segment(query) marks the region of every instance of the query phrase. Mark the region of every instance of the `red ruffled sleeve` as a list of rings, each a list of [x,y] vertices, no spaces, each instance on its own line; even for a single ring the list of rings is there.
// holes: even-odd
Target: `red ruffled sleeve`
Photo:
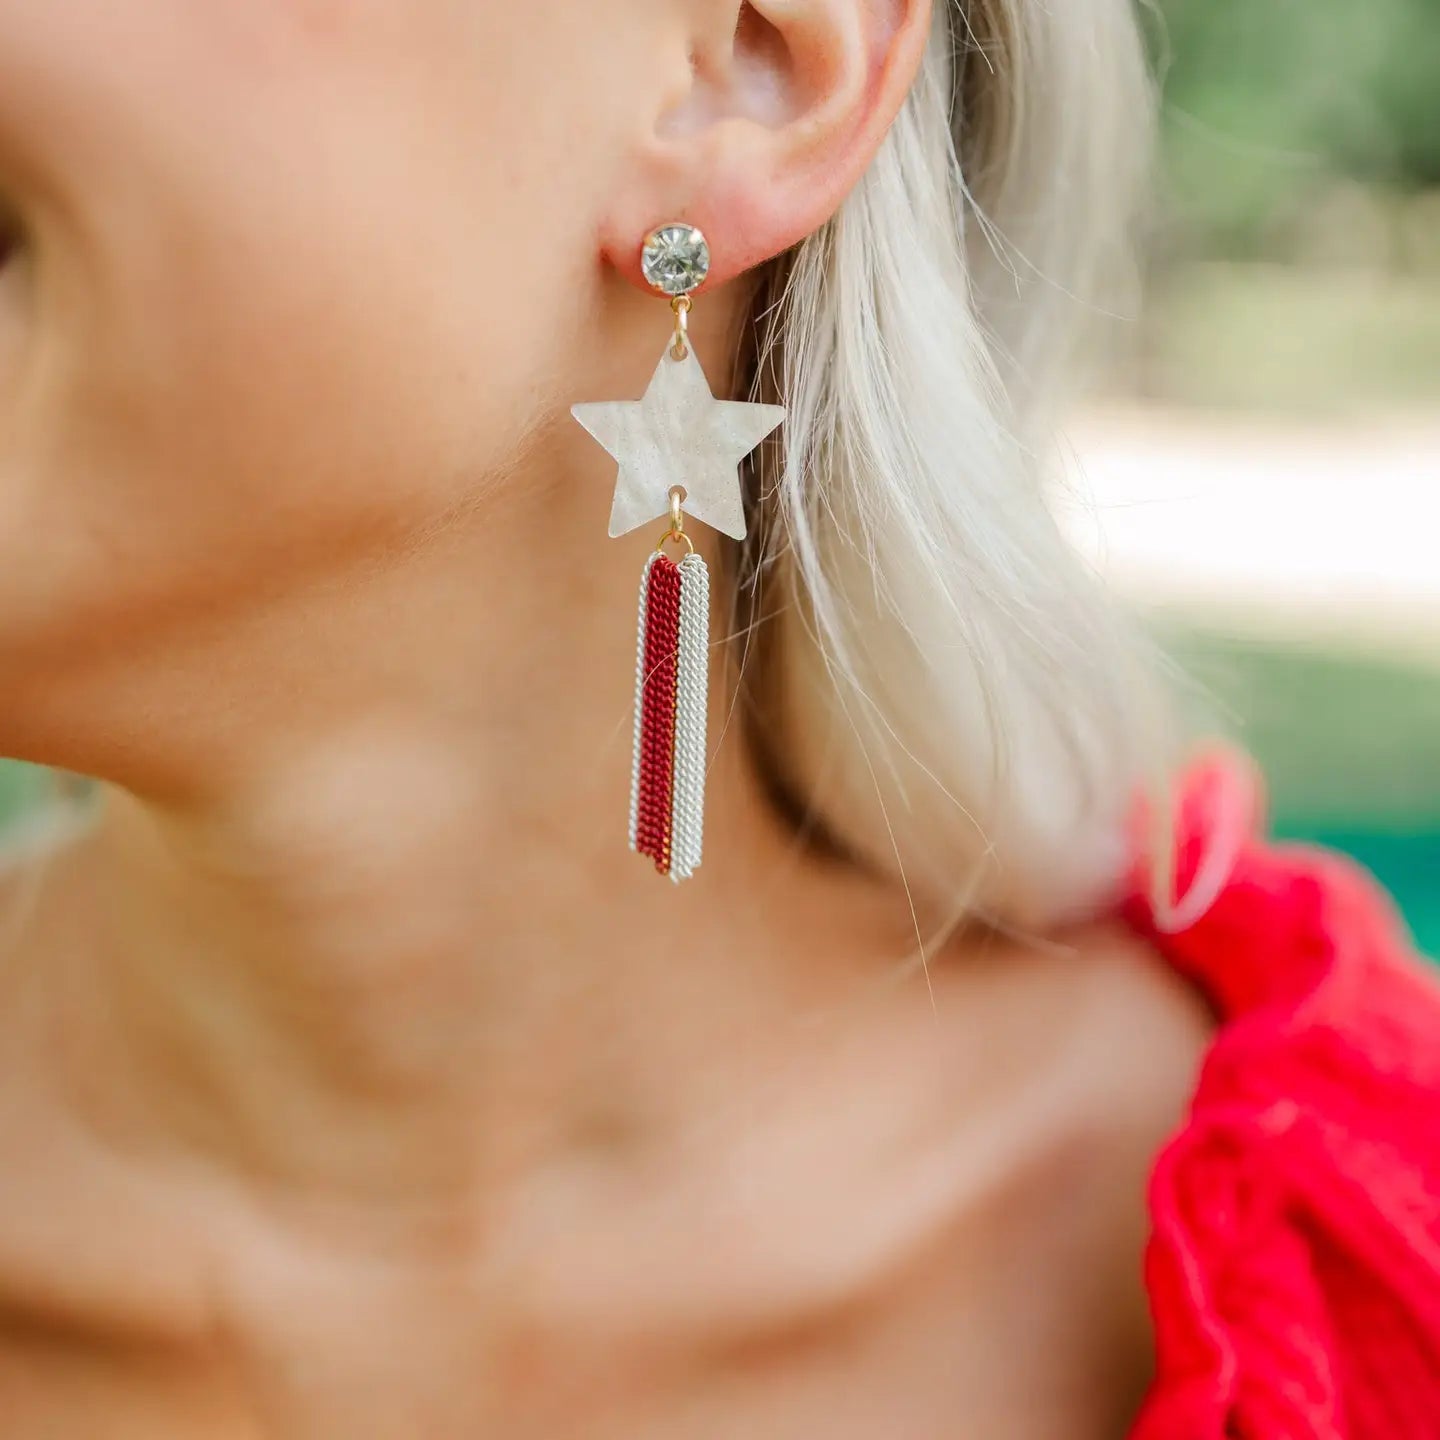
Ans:
[[[1197,1083],[1187,1122],[1157,1160],[1150,1186],[1152,1233],[1145,1261],[1157,1347],[1157,1373],[1131,1440],[1432,1440],[1440,1435],[1440,993],[1434,971],[1414,958],[1391,904],[1364,873],[1341,858],[1298,846],[1270,846],[1255,840],[1259,787],[1244,763],[1225,756],[1196,768],[1182,803],[1177,875],[1182,891],[1225,867],[1208,909],[1176,934],[1161,928],[1147,902],[1132,901],[1128,915],[1172,965],[1208,996],[1221,1022]]]

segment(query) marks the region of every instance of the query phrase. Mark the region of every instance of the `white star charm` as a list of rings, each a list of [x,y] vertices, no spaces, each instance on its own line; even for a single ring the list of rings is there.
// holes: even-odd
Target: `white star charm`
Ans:
[[[670,513],[670,488],[683,485],[685,513],[738,540],[745,537],[746,525],[738,467],[741,461],[785,419],[784,407],[715,400],[692,347],[677,361],[668,346],[641,400],[576,404],[572,408],[573,417],[620,463],[609,528],[613,538]]]

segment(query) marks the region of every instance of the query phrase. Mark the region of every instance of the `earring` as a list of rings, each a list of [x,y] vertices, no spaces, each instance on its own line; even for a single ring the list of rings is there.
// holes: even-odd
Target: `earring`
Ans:
[[[692,876],[702,856],[709,643],[709,580],[707,568],[685,528],[687,515],[739,541],[747,531],[739,472],[740,462],[784,420],[784,408],[715,399],[687,336],[692,297],[709,275],[710,251],[704,236],[692,225],[676,222],[657,227],[642,241],[641,268],[648,285],[671,301],[673,332],[641,400],[576,404],[571,414],[620,464],[608,531],[615,538],[668,514],[668,524],[644,567],[640,587],[629,844],[675,882]],[[678,563],[665,553],[667,543],[684,548]]]

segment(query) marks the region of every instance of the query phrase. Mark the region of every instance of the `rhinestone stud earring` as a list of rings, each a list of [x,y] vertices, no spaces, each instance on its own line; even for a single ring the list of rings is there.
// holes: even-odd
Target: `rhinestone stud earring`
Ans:
[[[672,222],[655,227],[641,242],[641,271],[651,288],[670,299],[674,328],[647,390],[639,400],[576,404],[573,417],[619,462],[608,533],[614,538],[666,515],[669,522],[645,566],[641,581],[630,818],[630,847],[651,859],[659,872],[677,881],[691,876],[700,863],[702,847],[709,646],[709,580],[707,568],[685,528],[687,515],[739,541],[747,532],[738,465],[784,419],[783,407],[715,399],[690,343],[687,329],[693,294],[708,278],[712,257],[705,236],[692,224]],[[678,563],[664,553],[668,543],[686,551]]]

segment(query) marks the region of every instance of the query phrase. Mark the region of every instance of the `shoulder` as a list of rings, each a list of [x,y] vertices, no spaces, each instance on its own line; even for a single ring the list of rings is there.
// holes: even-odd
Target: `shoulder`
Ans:
[[[1204,911],[1177,927],[1159,922],[1148,903],[1131,904],[1131,922],[1173,969],[1206,996],[1218,1025],[1198,1074],[1186,1119],[1159,1156],[1150,1183],[1151,1238],[1145,1266],[1157,1348],[1157,1374],[1137,1437],[1276,1435],[1348,1437],[1433,1435],[1440,1410],[1440,990],[1435,973],[1413,954],[1392,905],[1369,877],[1341,857],[1299,847],[1270,845],[1255,837],[1258,806],[1236,804],[1236,789],[1249,781],[1224,768],[1203,773],[1181,808],[1180,882],[1191,885],[1216,846],[1225,852],[1225,875]],[[1245,817],[1243,833],[1217,835],[1218,816]]]

